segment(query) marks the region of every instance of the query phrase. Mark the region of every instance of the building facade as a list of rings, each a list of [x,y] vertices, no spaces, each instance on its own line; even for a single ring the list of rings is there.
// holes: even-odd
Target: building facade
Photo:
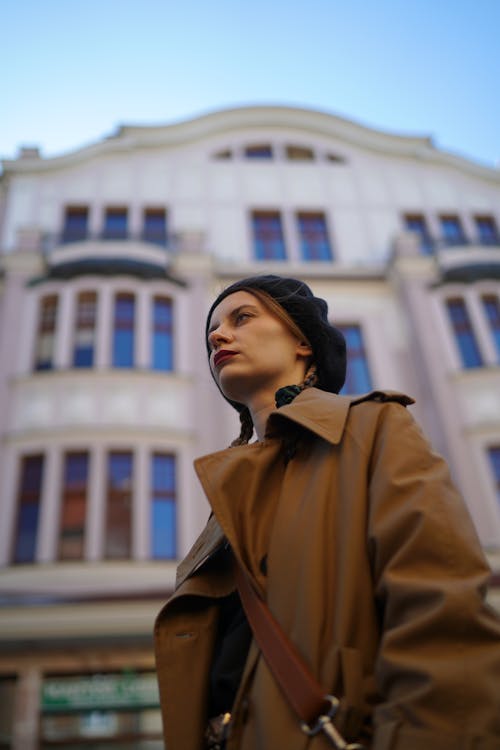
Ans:
[[[208,373],[203,333],[205,314],[216,292],[243,275],[272,272],[300,277],[329,302],[332,321],[344,330],[350,352],[346,394],[382,388],[407,392],[417,400],[412,410],[436,450],[444,455],[464,496],[494,571],[491,602],[500,601],[500,172],[437,150],[428,139],[388,135],[321,112],[282,107],[250,107],[216,112],[187,122],[161,127],[122,127],[112,136],[85,149],[44,160],[35,149],[23,149],[17,158],[3,161],[0,196],[0,747],[23,748],[82,747],[161,748],[161,731],[152,652],[153,619],[173,587],[176,563],[188,550],[209,513],[191,466],[195,456],[226,446],[238,431],[238,418],[220,397]]]

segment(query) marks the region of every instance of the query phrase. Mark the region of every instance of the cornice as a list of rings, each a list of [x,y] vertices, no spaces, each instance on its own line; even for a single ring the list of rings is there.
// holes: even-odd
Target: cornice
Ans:
[[[187,119],[163,125],[121,125],[113,134],[95,143],[62,155],[48,158],[30,157],[2,161],[4,175],[38,173],[75,165],[96,157],[131,152],[135,150],[163,147],[174,148],[217,136],[232,135],[241,130],[243,137],[248,138],[248,131],[268,129],[279,130],[299,130],[310,133],[314,137],[324,137],[356,147],[389,156],[409,158],[420,162],[452,167],[460,171],[500,185],[500,171],[435,147],[430,137],[402,135],[382,131],[324,111],[288,106],[255,105],[216,110]]]

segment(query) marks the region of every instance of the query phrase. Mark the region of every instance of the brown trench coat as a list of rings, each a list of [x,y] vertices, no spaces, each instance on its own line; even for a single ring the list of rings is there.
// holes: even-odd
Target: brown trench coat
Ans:
[[[431,449],[405,406],[412,400],[402,395],[378,392],[355,400],[310,388],[268,420],[274,436],[259,443],[224,450],[195,461],[196,470],[215,514],[179,568],[176,591],[158,616],[154,631],[166,750],[200,750],[207,717],[207,683],[217,622],[217,600],[235,589],[232,572],[215,568],[210,555],[226,537],[262,592],[270,608],[326,690],[342,698],[341,730],[357,732],[371,750],[498,750],[500,746],[500,620],[483,602],[489,571],[466,508],[451,483],[445,463]],[[322,736],[310,739],[303,733],[253,642],[233,710],[234,725],[227,750],[325,750],[329,745]],[[279,431],[290,420],[305,427],[310,438],[286,466]],[[258,522],[270,507],[274,507],[272,531]],[[259,560],[267,553],[267,579],[260,574]]]

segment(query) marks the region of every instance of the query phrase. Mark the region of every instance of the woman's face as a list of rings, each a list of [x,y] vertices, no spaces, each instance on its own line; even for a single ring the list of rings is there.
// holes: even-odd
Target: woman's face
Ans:
[[[209,326],[210,368],[225,397],[248,406],[258,394],[268,394],[272,397],[278,388],[295,383],[299,383],[304,379],[307,361],[312,353],[310,346],[296,338],[282,321],[269,311],[261,301],[247,291],[238,291],[223,299],[213,311]]]

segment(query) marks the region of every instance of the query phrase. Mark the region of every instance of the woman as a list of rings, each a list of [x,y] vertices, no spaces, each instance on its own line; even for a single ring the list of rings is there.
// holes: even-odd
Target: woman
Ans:
[[[301,281],[273,276],[258,276],[235,283],[220,294],[208,314],[206,338],[211,372],[221,392],[240,413],[241,433],[230,448],[197,460],[194,465],[213,512],[206,528],[178,570],[176,590],[156,621],[155,639],[166,748],[175,750],[225,747],[229,750],[314,750],[330,746],[323,733],[308,738],[259,650],[242,609],[235,583],[235,564],[240,565],[323,689],[341,699],[334,723],[345,739],[375,750],[492,750],[500,748],[500,621],[483,602],[489,571],[464,504],[451,484],[445,464],[431,450],[406,408],[413,400],[399,394],[377,392],[355,398],[337,396],[345,378],[345,345],[341,333],[328,323],[327,306]]]

